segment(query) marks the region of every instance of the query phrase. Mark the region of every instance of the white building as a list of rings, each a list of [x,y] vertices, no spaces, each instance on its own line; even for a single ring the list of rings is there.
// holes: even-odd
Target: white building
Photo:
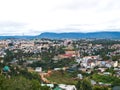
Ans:
[[[76,85],[71,85],[59,84],[59,87],[64,90],[77,90],[75,86]]]
[[[77,76],[79,79],[83,79],[83,78],[82,74],[78,74]]]
[[[36,67],[35,71],[39,73],[42,72],[42,67]]]
[[[115,67],[119,66],[118,65],[118,61],[115,61],[113,65]]]

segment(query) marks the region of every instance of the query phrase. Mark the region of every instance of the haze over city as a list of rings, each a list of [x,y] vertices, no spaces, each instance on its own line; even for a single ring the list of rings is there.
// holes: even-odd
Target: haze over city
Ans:
[[[119,6],[120,1],[118,0],[1,0],[0,3],[0,35],[37,35],[43,32],[55,32],[59,33],[64,32],[87,32],[106,31],[119,31],[120,29],[120,4]]]

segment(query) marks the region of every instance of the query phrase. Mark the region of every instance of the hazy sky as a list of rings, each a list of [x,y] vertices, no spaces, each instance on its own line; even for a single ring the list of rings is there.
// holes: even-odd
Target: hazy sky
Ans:
[[[84,32],[103,31],[119,31],[120,29],[120,0],[0,0],[0,35],[36,35],[41,33],[42,32]]]

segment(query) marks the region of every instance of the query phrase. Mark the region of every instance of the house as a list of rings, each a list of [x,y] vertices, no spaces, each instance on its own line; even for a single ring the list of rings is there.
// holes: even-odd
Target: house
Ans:
[[[108,72],[105,72],[102,74],[106,75],[110,75],[112,73]]]
[[[112,65],[108,63],[105,65],[107,68],[111,68],[112,66]]]
[[[55,61],[58,61],[59,59],[59,57],[58,56],[54,56],[52,59]]]
[[[56,87],[52,90],[63,90],[59,87]]]
[[[3,71],[4,72],[9,72],[10,70],[9,66],[4,66]]]
[[[54,68],[55,72],[56,71],[62,70],[62,68]]]
[[[81,74],[79,74],[78,73],[77,78],[82,79],[83,79],[83,75]]]
[[[76,59],[76,62],[79,63],[83,60],[81,59]]]
[[[59,87],[64,90],[77,90],[75,86],[76,85],[71,85],[59,84]]]
[[[60,54],[62,55],[58,55],[59,60],[60,59],[69,58],[75,57],[75,55],[71,54]]]
[[[35,72],[39,72],[38,73],[42,72],[42,67],[36,67]]]
[[[91,79],[91,84],[94,85],[96,84],[96,81],[92,80]]]
[[[118,65],[118,61],[116,61],[113,63],[113,67],[117,67]]]
[[[101,72],[104,72],[107,68],[99,68],[97,69]]]
[[[0,60],[0,63],[3,63],[4,61],[5,60]]]
[[[72,50],[68,50],[64,52],[66,53],[64,54],[76,54],[76,52]]]
[[[34,72],[34,69],[31,67],[27,67],[28,72]]]
[[[91,68],[94,68],[96,66],[94,62],[91,62],[90,64]]]
[[[120,71],[118,71],[117,73],[116,71],[116,76],[119,77],[120,77]]]
[[[86,72],[87,69],[85,68],[80,68],[77,70],[83,71],[81,72]]]
[[[54,84],[41,84],[41,86],[47,86],[51,88],[55,87],[54,86]]]

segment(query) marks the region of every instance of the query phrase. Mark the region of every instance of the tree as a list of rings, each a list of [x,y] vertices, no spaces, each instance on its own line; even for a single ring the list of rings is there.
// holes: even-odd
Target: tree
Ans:
[[[77,86],[76,84],[77,90],[92,90],[92,86],[90,81],[88,81],[90,80],[86,78],[80,81],[78,81]]]
[[[49,87],[45,86],[44,87],[40,85],[40,82],[34,79],[32,80],[27,79],[22,76],[10,78],[10,79],[3,77],[5,76],[0,75],[0,90],[50,90]]]
[[[116,79],[112,82],[112,86],[120,86],[120,79]]]
[[[109,90],[108,87],[102,86],[95,86],[94,85],[93,90]]]
[[[5,63],[6,62],[9,62],[13,60],[14,56],[13,57],[13,52],[9,50],[6,50],[5,52],[6,54],[4,58]]]
[[[82,90],[82,81],[78,81],[77,85],[76,86],[77,90]]]
[[[83,90],[92,90],[92,86],[90,80],[89,80],[86,78],[85,78],[82,83]]]
[[[0,75],[0,90],[4,90],[3,87],[4,89],[4,84],[3,84],[5,80],[5,77],[2,75]]]

